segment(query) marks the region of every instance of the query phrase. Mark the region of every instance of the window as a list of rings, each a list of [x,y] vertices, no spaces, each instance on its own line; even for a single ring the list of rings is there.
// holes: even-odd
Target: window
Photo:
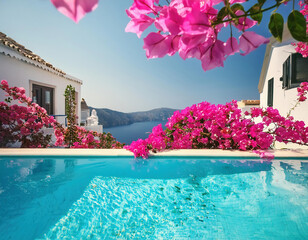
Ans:
[[[283,88],[287,88],[288,86],[289,81],[290,83],[290,62],[291,58],[290,55],[284,63],[283,66]]]
[[[301,82],[307,81],[308,79],[308,58],[303,58],[301,54],[299,53],[297,53],[292,55],[292,72],[295,74],[292,74],[291,81],[291,85],[294,84],[296,84],[296,86],[299,86]]]
[[[273,78],[269,80],[268,83],[268,96],[267,103],[268,101],[267,105],[270,107],[274,106],[273,105],[273,96],[274,88],[273,84],[274,82],[274,78]]]
[[[297,87],[301,84],[300,83],[308,80],[308,58],[303,58],[301,54],[297,53],[295,53],[288,57],[288,59],[284,62],[283,67],[283,78],[282,76],[283,82],[283,88],[289,89],[292,88]]]
[[[33,102],[37,103],[37,104],[46,109],[47,113],[50,115],[54,114],[53,108],[54,98],[54,89],[49,87],[42,86],[34,84],[32,86],[32,98]]]

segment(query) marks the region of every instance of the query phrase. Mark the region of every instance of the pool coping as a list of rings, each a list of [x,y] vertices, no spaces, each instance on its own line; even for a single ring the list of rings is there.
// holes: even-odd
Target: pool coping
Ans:
[[[69,156],[92,157],[133,157],[133,153],[127,150],[123,149],[78,149],[56,148],[49,148],[45,149],[39,148],[0,148],[0,157],[11,156]],[[229,150],[213,149],[182,149],[178,150],[166,151],[150,155],[156,157],[235,157],[258,158],[257,154],[250,151]],[[266,151],[270,153],[274,154],[275,158],[308,158],[308,150],[298,149],[284,149],[282,150],[272,150]]]

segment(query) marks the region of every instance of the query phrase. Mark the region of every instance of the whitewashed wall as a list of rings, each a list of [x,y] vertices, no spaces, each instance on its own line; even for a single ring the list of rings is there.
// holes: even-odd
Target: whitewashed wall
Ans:
[[[26,91],[26,96],[32,97],[32,84],[34,83],[54,88],[54,115],[65,115],[65,101],[64,92],[67,85],[72,85],[75,89],[77,93],[78,99],[76,99],[78,103],[77,109],[78,111],[78,122],[80,122],[81,110],[80,104],[81,100],[81,83],[76,82],[47,71],[39,67],[23,61],[5,55],[0,53],[0,81],[3,79],[7,80],[10,86],[24,87]],[[3,90],[0,90],[0,101],[2,101],[6,98]],[[60,123],[64,123],[64,117],[56,118]]]
[[[286,116],[290,109],[295,105],[297,97],[297,88],[287,89],[282,89],[282,81],[280,81],[280,77],[282,77],[283,71],[282,67],[284,62],[291,54],[295,52],[294,47],[290,45],[286,45],[284,46],[276,47],[272,48],[272,52],[270,56],[268,69],[265,75],[265,81],[264,85],[263,90],[260,94],[260,107],[267,107],[268,87],[268,82],[271,78],[275,78],[274,79],[273,107],[279,110],[280,114]],[[308,101],[302,103],[290,114],[297,120],[301,120],[308,124]]]

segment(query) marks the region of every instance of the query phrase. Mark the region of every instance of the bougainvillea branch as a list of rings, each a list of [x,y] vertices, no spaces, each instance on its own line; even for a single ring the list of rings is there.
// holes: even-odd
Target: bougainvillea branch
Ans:
[[[135,0],[130,8],[127,10],[127,14],[131,19],[130,23],[126,26],[126,31],[136,33],[139,38],[142,35],[143,31],[152,25],[157,29],[157,32],[150,32],[144,39],[144,47],[147,58],[159,58],[169,55],[174,55],[177,51],[184,60],[188,58],[195,58],[201,61],[202,67],[204,71],[224,66],[224,62],[228,56],[238,53],[245,56],[263,44],[268,43],[269,40],[249,30],[258,23],[260,23],[264,12],[275,8],[275,12],[272,15],[269,22],[269,29],[273,36],[281,42],[284,23],[283,17],[276,11],[281,4],[286,4],[288,0],[275,1],[275,4],[269,7],[263,8],[263,6],[267,1],[258,1],[247,10],[240,4],[246,1],[240,0],[210,0],[206,1],[194,0],[173,0],[169,3],[155,0]],[[294,38],[301,41],[307,41],[306,36],[306,25],[303,14],[293,9],[288,18],[288,24],[289,30]],[[220,39],[220,32],[226,27],[230,28],[231,37],[225,42]],[[237,40],[232,34],[232,27],[236,28],[242,33]]]
[[[160,58],[168,55],[173,56],[177,51],[184,60],[188,58],[195,58],[201,61],[203,70],[206,71],[218,67],[224,66],[224,62],[228,56],[238,53],[245,55],[262,45],[268,43],[269,40],[251,31],[245,32],[263,20],[263,13],[270,10],[274,9],[268,22],[268,28],[271,33],[278,41],[282,41],[282,37],[284,28],[284,18],[277,11],[282,4],[286,4],[291,0],[278,0],[274,1],[266,0],[251,1],[241,0],[175,0],[168,1],[164,0],[134,0],[132,5],[126,12],[128,16],[131,20],[124,31],[136,33],[139,38],[146,29],[153,25],[158,31],[149,33],[144,39],[144,47],[147,58]],[[294,9],[294,0],[293,2],[293,9],[288,16],[287,23],[288,28],[292,36],[295,40],[300,41],[296,45],[296,50],[307,57],[307,40],[308,42],[306,21],[307,17],[307,1],[300,2],[300,7],[303,8],[300,12]],[[98,0],[51,0],[55,7],[62,13],[77,22],[87,13],[92,11],[98,6]],[[222,30],[231,27],[236,27],[242,34],[237,40],[231,33],[230,39],[223,41],[219,38]],[[230,51],[230,44],[237,46]],[[273,5],[264,7],[268,3]]]

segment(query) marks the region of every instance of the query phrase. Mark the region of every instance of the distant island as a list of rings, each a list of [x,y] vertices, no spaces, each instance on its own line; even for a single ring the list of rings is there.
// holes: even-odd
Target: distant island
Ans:
[[[164,108],[159,108],[147,111],[128,113],[126,113],[120,112],[105,108],[94,108],[89,106],[90,111],[92,111],[92,109],[95,109],[97,113],[99,120],[99,124],[101,124],[106,128],[127,125],[132,124],[137,122],[158,121],[163,121],[168,119],[173,114],[176,109]]]

